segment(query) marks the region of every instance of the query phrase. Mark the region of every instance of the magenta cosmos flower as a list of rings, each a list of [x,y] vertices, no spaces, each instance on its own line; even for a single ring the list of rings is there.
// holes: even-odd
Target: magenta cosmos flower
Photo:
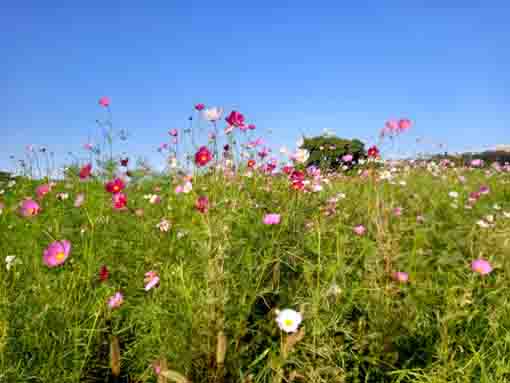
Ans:
[[[280,214],[276,214],[272,213],[273,214],[266,214],[263,219],[263,223],[267,225],[272,225],[279,224],[281,219],[281,218]]]
[[[63,240],[61,241],[56,241],[50,244],[43,254],[43,260],[45,264],[49,267],[55,267],[63,264],[70,254],[71,246],[70,242],[67,240]]]
[[[108,306],[112,309],[114,309],[119,307],[122,305],[124,300],[123,296],[121,292],[116,292],[108,301]]]
[[[471,268],[473,271],[483,275],[489,274],[493,269],[489,262],[484,259],[480,258],[475,260],[471,262]]]
[[[127,196],[123,193],[114,193],[112,197],[112,204],[113,208],[118,210],[123,209],[126,207],[127,203]]]
[[[110,103],[110,101],[109,97],[105,96],[104,96],[100,98],[98,102],[99,104],[100,105],[104,107],[109,107]]]
[[[40,211],[40,207],[39,207],[38,203],[31,199],[27,199],[23,201],[21,205],[20,212],[24,217],[29,217],[37,215]]]

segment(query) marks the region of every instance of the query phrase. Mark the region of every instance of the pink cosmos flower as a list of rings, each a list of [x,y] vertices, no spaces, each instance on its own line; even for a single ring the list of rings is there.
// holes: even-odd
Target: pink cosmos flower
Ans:
[[[123,193],[114,193],[112,197],[112,202],[113,208],[118,210],[123,209],[126,207],[127,203],[127,196]]]
[[[195,110],[200,111],[204,110],[205,109],[205,105],[203,103],[199,103],[195,105]]]
[[[105,186],[106,191],[113,194],[118,193],[124,189],[125,188],[125,184],[124,183],[120,178],[117,178],[113,180],[108,182]]]
[[[256,129],[256,125],[252,124],[249,124],[248,127],[249,130],[255,130]]]
[[[353,160],[353,156],[351,154],[347,154],[343,156],[342,157],[342,161],[345,162],[351,162]]]
[[[104,107],[109,107],[110,103],[110,101],[109,97],[105,96],[104,96],[100,98],[98,102],[99,104],[100,105]]]
[[[148,291],[154,287],[159,283],[160,279],[157,273],[153,271],[148,271],[150,272],[145,273],[145,277],[144,282],[146,284],[145,287],[145,291]]]
[[[27,199],[23,201],[21,205],[20,212],[24,217],[29,217],[37,215],[40,211],[40,207],[39,207],[38,203],[31,199]]]
[[[400,119],[398,122],[398,129],[399,133],[401,133],[405,132],[410,129],[412,124],[411,120],[404,118],[405,119]]]
[[[490,188],[487,186],[484,185],[480,187],[479,192],[481,194],[486,195],[484,194],[489,194],[490,192]]]
[[[473,159],[471,162],[471,166],[474,167],[479,167],[483,166],[483,160],[479,159]]]
[[[61,241],[56,241],[50,244],[47,248],[43,253],[43,260],[46,265],[51,268],[63,264],[70,254],[71,246],[70,242],[67,240],[63,240]]]
[[[119,307],[123,304],[124,298],[122,293],[120,292],[116,292],[108,301],[108,306],[112,309],[118,308]]]
[[[80,169],[79,176],[80,179],[86,179],[89,177],[90,177],[92,169],[92,164],[89,163],[85,165]]]
[[[487,260],[480,258],[473,261],[472,260],[471,267],[472,271],[476,272],[482,275],[485,275],[490,273],[493,269],[491,265]]]
[[[5,207],[5,206],[1,201],[0,204],[0,214],[2,214],[3,210]]]
[[[392,275],[392,278],[396,281],[403,283],[407,283],[409,279],[409,277],[408,273],[399,271],[398,272],[394,272]]]
[[[263,223],[267,225],[275,225],[280,223],[281,218],[280,214],[276,214],[272,213],[270,214],[266,214],[263,219]]]
[[[393,214],[396,216],[401,216],[402,214],[402,209],[401,207],[397,207],[393,209]]]
[[[51,186],[48,184],[44,184],[39,186],[36,189],[36,193],[38,198],[42,198],[51,191]]]
[[[207,213],[207,212],[209,208],[209,201],[207,197],[205,196],[200,196],[197,200],[195,204],[195,208],[200,212],[203,213]]]
[[[360,236],[364,235],[366,233],[366,229],[362,224],[355,226],[353,230],[355,234],[359,235]]]
[[[169,135],[173,137],[177,137],[178,135],[178,130],[176,129],[172,129],[169,131]]]
[[[82,193],[81,193],[77,195],[75,200],[74,203],[74,207],[81,207],[85,200],[85,195]]]
[[[84,145],[83,143],[83,147],[85,150],[89,150],[89,151],[93,149],[93,145],[90,143],[85,143]]]

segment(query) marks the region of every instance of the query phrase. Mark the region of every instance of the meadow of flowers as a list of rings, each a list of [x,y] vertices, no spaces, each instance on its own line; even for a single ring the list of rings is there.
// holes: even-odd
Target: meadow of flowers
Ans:
[[[223,109],[197,104],[189,128],[168,131],[169,142],[157,148],[169,164],[164,175],[136,177],[127,155],[113,155],[114,138],[126,139],[127,131],[115,136],[112,121],[102,122],[104,146],[85,145],[86,154],[65,177],[35,176],[24,163],[25,174],[0,186],[0,382],[375,382],[510,382],[510,165],[477,161],[461,167],[447,161],[382,161],[377,145],[371,147],[365,160],[334,172],[306,166],[307,152],[283,148],[277,159],[240,112],[223,115]],[[412,127],[408,119],[387,123],[380,136],[402,133]],[[101,97],[100,105],[108,110],[111,100]],[[341,159],[348,165],[353,156]]]

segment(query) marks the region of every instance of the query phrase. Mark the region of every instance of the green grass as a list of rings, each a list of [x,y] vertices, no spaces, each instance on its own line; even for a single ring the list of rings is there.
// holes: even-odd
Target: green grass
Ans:
[[[174,194],[179,179],[165,178],[126,187],[129,211],[115,211],[111,206],[111,197],[100,182],[60,181],[41,202],[42,211],[37,217],[23,218],[16,211],[23,197],[34,196],[35,182],[20,180],[1,197],[6,206],[0,218],[0,382],[111,382],[110,343],[114,336],[120,343],[120,382],[158,382],[151,365],[157,359],[192,382],[430,382],[510,382],[510,219],[502,214],[510,211],[510,172],[493,172],[488,177],[483,170],[441,169],[436,177],[422,167],[401,168],[393,183],[366,178],[337,176],[317,194],[292,191],[285,176],[224,177],[210,174],[195,177],[190,194]],[[281,333],[275,321],[275,308],[292,308],[303,313],[301,340]],[[42,262],[42,252],[53,240],[68,239],[72,244],[71,255],[61,267],[49,268]],[[495,270],[483,277],[471,271],[470,262],[480,256],[490,261]],[[491,188],[470,210],[465,208],[469,192],[478,190],[482,184]],[[144,291],[144,273],[155,269],[161,278],[158,288]],[[205,215],[193,208],[199,195],[206,195],[212,205]],[[124,305],[113,311],[106,300],[119,290],[124,294]],[[280,213],[282,218],[280,225],[266,226],[261,222],[265,213]],[[159,186],[162,202],[152,206],[143,196]],[[392,271],[409,272],[409,284],[400,284],[390,278]],[[217,340],[226,339],[225,363],[218,363]],[[482,228],[475,223],[490,213],[494,216],[494,227]],[[169,233],[160,232],[155,226],[164,217],[172,223]],[[109,279],[101,284],[97,275],[102,264],[110,269]],[[86,202],[79,209],[72,205],[78,192],[86,193]],[[346,193],[332,213],[328,200],[339,193]],[[2,259],[13,254],[18,262],[8,271]],[[364,236],[355,235],[352,228],[361,223],[368,229]],[[453,208],[449,191],[458,191],[458,208]],[[66,201],[56,200],[58,191],[70,194]],[[396,206],[404,210],[399,218],[391,213]],[[468,177],[465,185],[458,181],[459,173]],[[143,217],[133,214],[138,207],[144,210]],[[283,353],[284,343],[297,342]],[[423,215],[425,222],[417,222],[417,215]]]

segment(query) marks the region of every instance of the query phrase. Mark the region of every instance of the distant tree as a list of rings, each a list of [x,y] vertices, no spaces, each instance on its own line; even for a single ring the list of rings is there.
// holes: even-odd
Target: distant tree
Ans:
[[[359,159],[366,157],[364,143],[357,139],[353,139],[351,140],[328,135],[324,135],[308,138],[304,138],[301,148],[308,150],[310,155],[306,163],[307,167],[312,165],[326,169],[334,170],[345,164],[350,165],[349,163],[345,163],[342,161],[342,157],[349,154],[353,156],[351,164],[357,163]]]

